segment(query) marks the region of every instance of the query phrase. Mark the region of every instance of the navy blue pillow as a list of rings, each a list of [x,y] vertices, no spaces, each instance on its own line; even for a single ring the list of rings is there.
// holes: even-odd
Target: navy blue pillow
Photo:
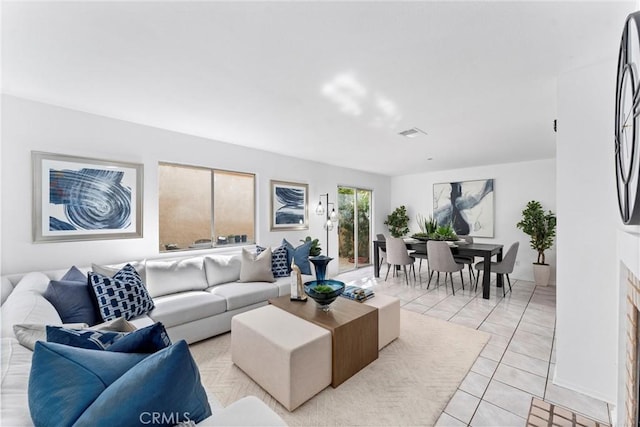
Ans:
[[[37,342],[33,356],[28,391],[30,413],[35,425],[113,426],[118,425],[145,425],[151,422],[150,416],[155,413],[164,414],[158,425],[172,425],[191,420],[197,423],[212,415],[205,391],[201,384],[199,371],[184,340],[151,355],[128,353],[119,353],[82,349],[53,343]]]
[[[294,260],[296,265],[300,268],[302,274],[312,275],[310,263],[308,259],[312,241],[309,241],[295,248],[285,239],[283,239],[282,244],[287,248],[288,258],[288,265],[291,265],[292,260]]]
[[[127,320],[140,315],[145,314],[154,308],[154,304],[135,268],[129,264],[127,264],[111,278],[94,272],[88,272],[89,282],[96,296],[100,314],[103,320],[107,321],[115,319],[119,317],[123,317]]]
[[[87,276],[74,266],[59,280],[51,280],[43,296],[53,305],[60,316],[63,323],[86,323],[89,325],[94,325],[102,321],[101,317],[98,312],[94,294],[91,288],[88,284]]]
[[[118,340],[124,337],[127,333],[85,329],[69,329],[58,326],[52,326],[46,325],[46,334],[47,342],[62,344],[75,347],[97,350],[106,350]]]
[[[288,277],[291,273],[289,260],[288,253],[286,246],[283,245],[276,248],[272,249],[272,268],[271,268],[274,278],[284,277]],[[267,249],[258,245],[256,248],[256,254],[258,255]]]
[[[154,324],[129,333],[117,340],[112,345],[108,346],[106,351],[132,353],[153,353],[171,345],[171,341],[162,323],[159,322]]]

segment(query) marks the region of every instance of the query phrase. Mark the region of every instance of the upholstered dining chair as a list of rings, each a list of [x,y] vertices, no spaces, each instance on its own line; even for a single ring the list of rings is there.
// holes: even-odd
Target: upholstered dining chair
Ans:
[[[386,249],[380,248],[379,249],[379,256],[380,262],[378,268],[379,270],[382,266],[386,261]],[[377,234],[377,237],[376,235],[378,241],[386,241],[385,235],[383,234]]]
[[[454,260],[458,263],[460,263],[468,266],[468,268],[470,283],[473,283],[473,280],[475,280],[475,275],[473,272],[473,266],[475,261],[475,257],[471,256],[465,256],[455,255]],[[468,244],[474,243],[474,239],[472,236],[464,235],[460,235],[459,238],[463,240]]]
[[[427,253],[426,242],[422,243],[424,244],[417,245],[419,244],[414,244],[413,246],[414,248],[419,247],[410,255],[413,257],[420,260],[418,270],[419,274],[421,274],[421,269],[422,261],[423,259],[427,261],[427,266],[428,270],[427,272],[429,275],[430,271]]]
[[[427,254],[429,261],[430,273],[427,288],[428,290],[434,272],[438,272],[438,277],[440,272],[445,272],[445,288],[446,286],[447,274],[450,276],[453,295],[455,295],[452,272],[460,272],[461,277],[463,290],[464,290],[464,281],[462,272],[464,265],[455,261],[449,246],[446,241],[427,241]],[[437,283],[439,286],[439,276]]]
[[[519,242],[515,242],[510,247],[501,261],[497,262],[491,262],[490,272],[498,274],[506,275],[507,280],[511,293],[512,289],[509,276],[513,271],[519,246]],[[477,270],[475,286],[476,290],[478,284],[480,272],[484,270],[484,262],[479,262],[475,265],[475,269]],[[502,288],[503,292],[503,297],[506,296],[504,280]]]
[[[406,266],[409,265],[411,269],[415,262],[415,258],[409,255],[404,241],[402,238],[390,237],[386,237],[386,256],[388,267],[385,282],[387,279],[391,268],[393,267],[395,275],[396,266],[402,266],[404,270],[407,285],[409,285],[408,276]],[[414,270],[414,281],[415,279],[415,268]]]

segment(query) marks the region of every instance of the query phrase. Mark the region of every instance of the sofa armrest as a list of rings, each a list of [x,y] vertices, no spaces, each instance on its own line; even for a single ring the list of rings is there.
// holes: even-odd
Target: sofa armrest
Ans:
[[[231,404],[225,408],[214,412],[212,416],[197,424],[200,426],[275,426],[286,426],[286,424],[279,415],[278,415],[263,402],[255,396],[247,396]]]

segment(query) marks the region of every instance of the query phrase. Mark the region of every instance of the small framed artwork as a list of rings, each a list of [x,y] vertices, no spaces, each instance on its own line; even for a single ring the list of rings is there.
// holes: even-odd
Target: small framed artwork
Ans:
[[[303,230],[309,228],[308,221],[308,185],[297,183],[271,180],[271,231],[286,230]]]
[[[106,239],[142,238],[142,229],[143,164],[138,164],[71,156],[40,152],[32,152],[33,176],[33,234],[35,242],[49,242]]]
[[[462,181],[446,183],[438,183],[433,185],[433,217],[441,227],[451,224],[456,234],[478,237],[494,237],[494,179],[489,179],[469,181]]]

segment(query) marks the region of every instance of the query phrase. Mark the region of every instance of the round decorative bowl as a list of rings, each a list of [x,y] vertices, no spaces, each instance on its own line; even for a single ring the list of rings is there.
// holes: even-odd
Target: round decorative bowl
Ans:
[[[324,311],[330,311],[330,304],[335,301],[337,297],[343,293],[345,286],[343,282],[332,280],[323,280],[321,281],[313,281],[305,283],[304,289],[307,295],[317,303],[318,307]]]

